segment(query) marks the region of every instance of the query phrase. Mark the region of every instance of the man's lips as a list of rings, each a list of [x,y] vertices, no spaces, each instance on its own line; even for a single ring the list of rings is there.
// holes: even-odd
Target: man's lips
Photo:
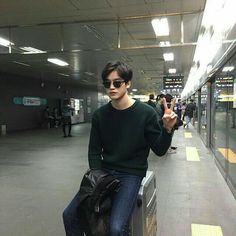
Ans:
[[[115,92],[109,92],[110,95],[115,95],[117,93]]]

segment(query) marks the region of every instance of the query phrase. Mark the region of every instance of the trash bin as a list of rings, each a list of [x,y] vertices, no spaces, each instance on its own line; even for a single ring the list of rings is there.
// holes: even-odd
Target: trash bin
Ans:
[[[1,135],[6,135],[6,124],[2,124],[1,127]]]

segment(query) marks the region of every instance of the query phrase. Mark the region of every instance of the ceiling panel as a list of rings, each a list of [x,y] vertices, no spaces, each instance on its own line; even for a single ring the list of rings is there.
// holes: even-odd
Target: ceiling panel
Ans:
[[[0,4],[1,9],[0,16],[0,36],[13,42],[11,50],[0,46],[0,72],[16,73],[22,75],[45,80],[64,81],[68,83],[78,83],[90,85],[97,85],[100,81],[100,73],[105,63],[110,60],[122,60],[131,65],[134,70],[135,79],[132,84],[142,92],[148,93],[152,89],[161,90],[162,76],[168,74],[168,69],[173,67],[177,68],[177,73],[184,74],[186,79],[191,66],[195,48],[195,43],[198,37],[205,0],[103,0],[96,1],[92,0],[45,0],[37,1],[33,0],[25,1],[21,0],[15,1],[2,0]],[[170,36],[156,37],[151,24],[152,19],[161,15],[168,18],[170,29]],[[48,52],[44,54],[28,55],[22,54],[21,46],[29,46]],[[56,57],[69,62],[69,67],[60,67],[47,62],[47,57]],[[172,62],[165,62],[162,54],[166,52],[173,52],[176,59]],[[184,24],[184,41],[181,41],[181,20]],[[170,41],[170,46],[164,47],[160,46],[160,41]]]

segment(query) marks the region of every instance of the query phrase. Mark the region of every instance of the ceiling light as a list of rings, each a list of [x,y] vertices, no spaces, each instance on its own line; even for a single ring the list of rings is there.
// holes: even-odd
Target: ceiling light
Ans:
[[[91,72],[86,71],[86,72],[83,73],[89,76],[94,76],[95,74]]]
[[[156,35],[157,36],[168,36],[169,34],[169,29],[168,22],[167,18],[161,18],[159,19],[153,19],[152,22],[151,22]]]
[[[159,44],[159,45],[164,47],[165,46],[169,46],[170,45],[170,41],[161,41]]]
[[[66,66],[70,65],[66,62],[56,58],[49,58],[46,60],[57,65],[62,66]]]
[[[24,66],[30,67],[31,65],[24,63],[16,61],[13,61],[13,63],[18,64]]]
[[[139,90],[136,89],[132,89],[133,92],[137,92]]]
[[[44,51],[31,47],[21,47],[19,48],[27,52],[23,52],[23,54],[33,54],[42,53],[46,53],[46,51]]]
[[[71,76],[70,75],[62,73],[57,73],[60,75],[67,77]]]
[[[7,47],[11,45],[13,45],[15,44],[5,39],[0,37],[0,45]]]
[[[176,73],[176,69],[175,68],[171,68],[168,70],[170,74],[175,74]]]
[[[173,61],[174,59],[174,54],[172,53],[164,53],[163,56],[165,61]]]
[[[222,71],[225,72],[230,72],[234,70],[234,66],[225,66]]]

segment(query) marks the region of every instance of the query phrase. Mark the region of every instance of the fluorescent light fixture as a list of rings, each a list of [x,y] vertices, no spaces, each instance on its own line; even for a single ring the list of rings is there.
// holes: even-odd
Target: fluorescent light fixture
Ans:
[[[83,73],[89,76],[94,76],[95,74],[91,72],[86,71],[86,72]]]
[[[136,89],[132,89],[133,92],[137,92],[139,90]]]
[[[161,41],[159,44],[159,45],[164,47],[165,46],[169,46],[170,45],[170,41]]]
[[[176,69],[175,68],[171,68],[168,70],[170,74],[175,74],[176,73]]]
[[[234,66],[226,66],[221,70],[224,72],[230,72],[234,70]]]
[[[69,77],[69,75],[67,74],[61,73],[57,73],[60,75],[67,77]]]
[[[46,51],[44,51],[31,47],[21,47],[19,48],[27,52],[23,52],[23,54],[35,54],[42,53],[46,53]]]
[[[165,61],[173,61],[174,59],[174,54],[172,53],[164,53],[163,56]]]
[[[169,34],[169,29],[168,22],[167,18],[155,18],[157,19],[153,19],[151,23],[152,23],[153,28],[155,32],[156,36],[168,36]]]
[[[66,62],[56,58],[49,58],[46,60],[54,64],[61,66],[66,66],[70,65]]]
[[[10,41],[0,37],[0,45],[7,47],[11,46],[9,45],[14,45],[14,43],[10,42]]]
[[[13,63],[18,64],[24,66],[30,67],[31,65],[24,63],[16,61],[13,61]]]

